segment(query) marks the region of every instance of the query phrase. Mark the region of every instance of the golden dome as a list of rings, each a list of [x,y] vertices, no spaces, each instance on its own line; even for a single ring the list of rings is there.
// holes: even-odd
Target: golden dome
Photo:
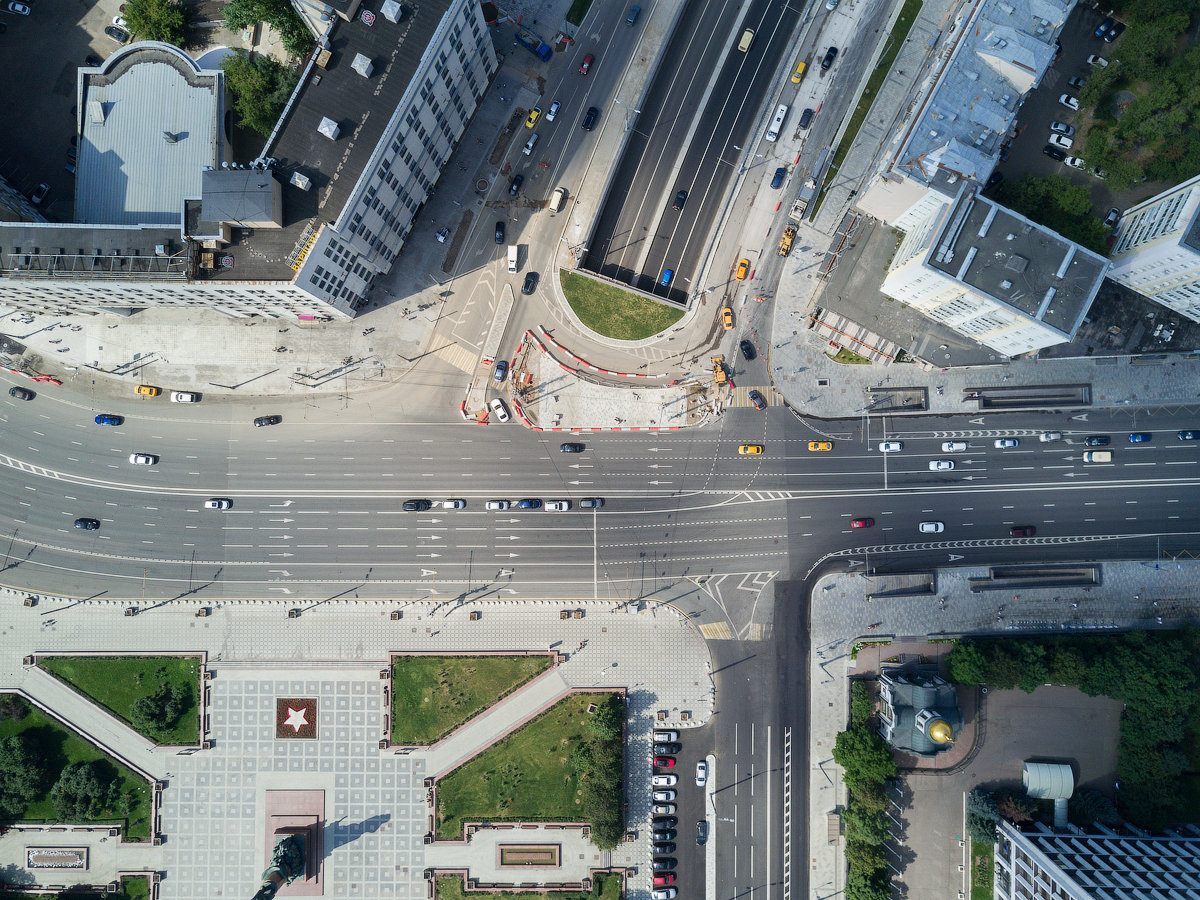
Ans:
[[[935,743],[942,744],[953,743],[953,737],[951,729],[947,722],[940,717],[929,722],[926,729],[929,739]]]

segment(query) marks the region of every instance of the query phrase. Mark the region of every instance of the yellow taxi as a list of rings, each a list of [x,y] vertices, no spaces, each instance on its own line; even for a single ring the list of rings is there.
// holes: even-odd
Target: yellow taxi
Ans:
[[[735,275],[736,280],[743,281],[746,279],[750,264],[748,259],[744,258],[739,261]]]
[[[161,389],[157,387],[148,385],[137,385],[135,391],[137,395],[154,397],[152,396],[157,396],[161,393]]]
[[[733,313],[730,307],[724,307],[721,314],[723,327],[726,331],[734,329],[734,318]]]
[[[738,451],[740,455],[758,455],[763,453],[764,449],[762,445],[740,445]]]
[[[525,127],[529,128],[533,128],[543,113],[540,108],[535,107],[531,111],[528,116],[525,123]]]
[[[833,446],[832,442],[826,441],[810,441],[808,444],[808,450],[814,452],[824,452],[831,451]]]
[[[794,71],[791,76],[792,83],[797,84],[801,82],[806,68],[806,62],[803,61],[798,63]]]

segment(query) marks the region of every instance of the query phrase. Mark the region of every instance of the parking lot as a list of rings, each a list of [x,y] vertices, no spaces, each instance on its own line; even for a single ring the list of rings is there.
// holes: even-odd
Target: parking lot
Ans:
[[[675,791],[675,800],[654,800],[648,792],[644,804],[631,801],[630,824],[638,820],[643,812],[657,820],[651,811],[652,804],[667,803],[674,807],[674,812],[661,814],[673,816],[678,822],[669,826],[647,826],[648,841],[660,840],[653,835],[654,828],[669,827],[677,833],[668,841],[676,846],[673,851],[656,854],[651,852],[647,862],[650,882],[656,876],[675,874],[674,883],[653,885],[653,890],[675,887],[681,897],[696,897],[705,895],[705,857],[712,834],[706,833],[704,845],[698,843],[697,823],[705,820],[704,804],[708,786],[697,786],[697,764],[705,759],[709,742],[707,735],[696,730],[685,730],[681,732],[656,731],[655,735],[677,734],[678,751],[668,754],[655,754],[651,746],[652,757],[665,756],[674,760],[674,766],[652,766],[652,774],[664,782],[670,780],[662,776],[676,776],[676,784],[650,784],[648,791]],[[654,872],[652,862],[656,859],[674,860],[674,868]],[[644,783],[639,779],[630,779],[633,784]]]
[[[1094,68],[1087,63],[1087,57],[1094,55],[1107,59],[1119,59],[1122,37],[1111,43],[1095,37],[1093,32],[1106,16],[1094,8],[1080,4],[1071,14],[1060,36],[1063,52],[1046,73],[1039,87],[1028,96],[1018,114],[1016,123],[1017,135],[1009,145],[1009,157],[996,169],[1010,182],[1028,175],[1043,177],[1056,173],[1090,190],[1093,210],[1101,219],[1112,206],[1123,210],[1166,188],[1166,184],[1146,182],[1116,193],[1103,180],[1088,173],[1083,148],[1091,113],[1089,109],[1071,110],[1058,100],[1064,93],[1078,98],[1079,89],[1068,84],[1071,78],[1088,78]],[[1073,127],[1074,133],[1069,136],[1073,146],[1062,150],[1067,156],[1084,157],[1085,169],[1073,168],[1042,153],[1051,134],[1050,125],[1054,120]]]

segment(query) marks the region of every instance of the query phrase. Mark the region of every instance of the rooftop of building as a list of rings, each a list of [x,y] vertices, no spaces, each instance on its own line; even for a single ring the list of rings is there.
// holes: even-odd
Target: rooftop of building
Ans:
[[[52,275],[62,278],[146,277],[158,279],[186,275],[189,257],[179,237],[178,227],[144,227],[12,222],[0,224],[0,275]]]
[[[950,209],[928,255],[927,264],[1027,317],[1039,321],[1069,336],[1078,328],[1108,269],[1107,261],[1050,230],[983,197],[973,190],[963,190]]]
[[[1020,97],[1031,89],[1056,56],[1056,37],[1074,4],[1074,0],[988,0],[958,32],[959,43],[920,113],[915,118],[895,165],[906,175],[952,195],[954,181],[961,176],[984,182],[996,164],[1001,142],[1014,121]]]
[[[180,49],[161,42],[139,41],[122,48],[97,69],[80,69],[78,90],[81,136],[78,152],[75,205],[75,220],[100,225],[178,225],[184,198],[199,193],[202,171],[219,162],[223,100],[223,73],[203,70]]]
[[[305,71],[303,86],[276,140],[261,155],[276,160],[273,172],[282,185],[283,228],[234,229],[232,242],[222,252],[233,259],[233,266],[207,272],[208,277],[223,280],[291,280],[295,273],[291,266],[310,234],[337,220],[411,82],[438,27],[450,7],[451,0],[434,0],[405,8],[405,14],[397,24],[377,13],[371,26],[358,19],[336,22],[330,35],[330,58],[325,68],[314,66]],[[373,73],[367,78],[351,67],[357,54],[365,55],[373,64]],[[317,129],[325,117],[338,124],[340,135],[333,141]],[[199,210],[189,208],[187,228],[196,225],[200,231]],[[307,190],[292,183],[293,174],[303,176],[309,183]]]

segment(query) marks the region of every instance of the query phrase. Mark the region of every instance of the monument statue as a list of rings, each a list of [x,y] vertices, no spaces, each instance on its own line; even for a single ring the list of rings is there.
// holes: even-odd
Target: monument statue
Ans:
[[[304,834],[287,834],[280,837],[276,842],[268,868],[262,874],[262,884],[252,900],[273,900],[280,886],[290,883],[305,873],[305,849]]]

